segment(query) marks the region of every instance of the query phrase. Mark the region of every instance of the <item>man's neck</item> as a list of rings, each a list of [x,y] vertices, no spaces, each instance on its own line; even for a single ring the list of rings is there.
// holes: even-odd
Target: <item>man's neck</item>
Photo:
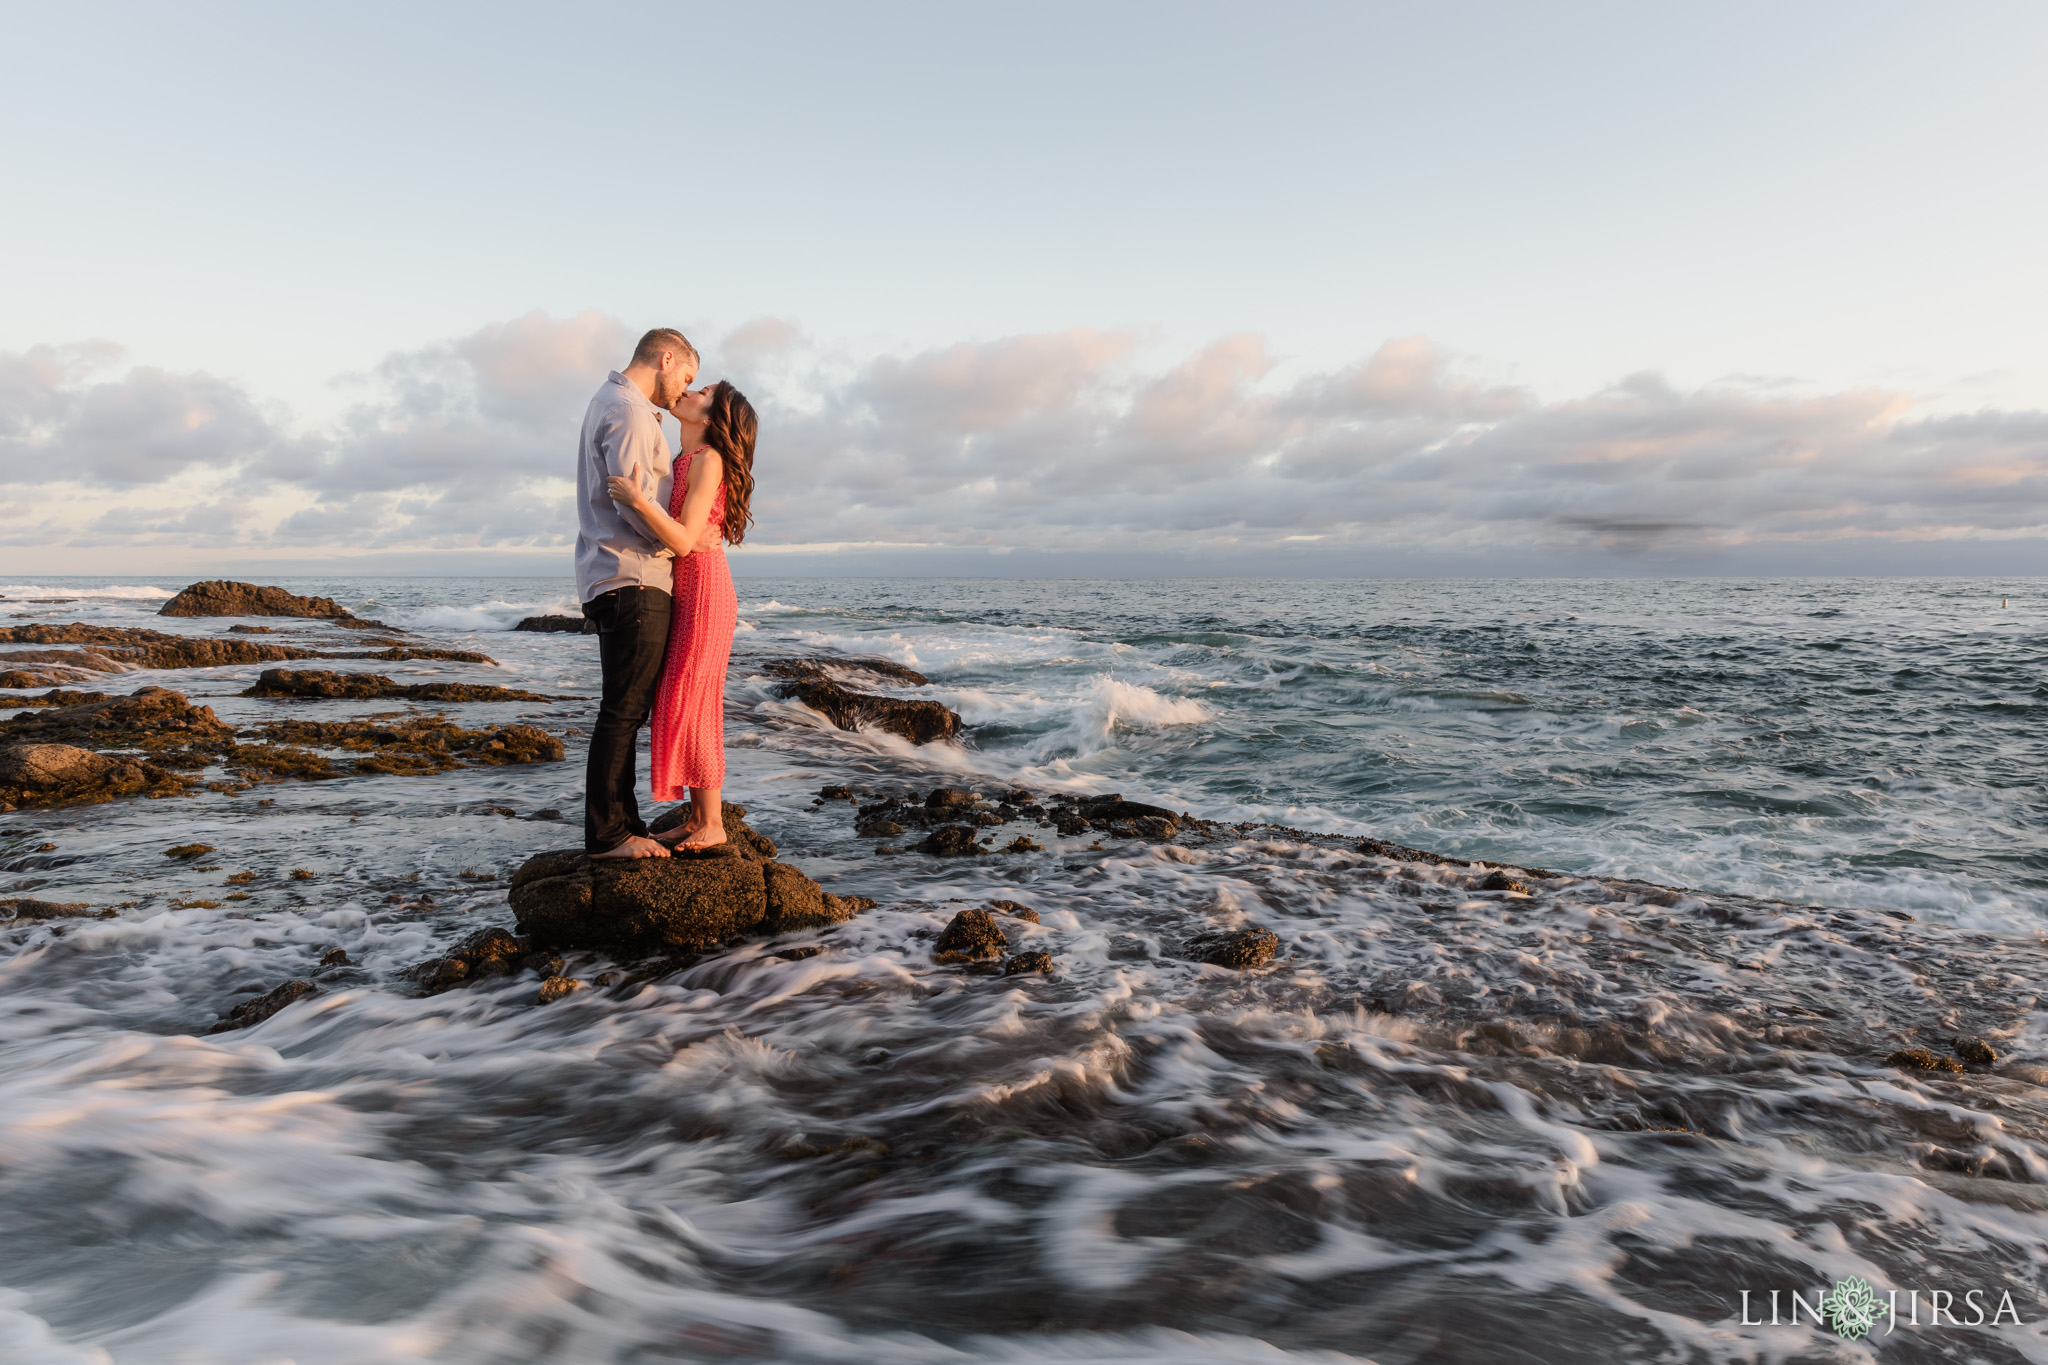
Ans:
[[[621,373],[650,403],[654,401],[658,373],[653,367],[641,364],[630,365]]]

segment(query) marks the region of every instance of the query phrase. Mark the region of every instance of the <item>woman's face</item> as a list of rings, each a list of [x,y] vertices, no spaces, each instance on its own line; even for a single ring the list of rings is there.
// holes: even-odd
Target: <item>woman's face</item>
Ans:
[[[671,413],[681,422],[688,425],[700,425],[707,422],[715,385],[708,384],[695,390],[685,390],[670,408]]]

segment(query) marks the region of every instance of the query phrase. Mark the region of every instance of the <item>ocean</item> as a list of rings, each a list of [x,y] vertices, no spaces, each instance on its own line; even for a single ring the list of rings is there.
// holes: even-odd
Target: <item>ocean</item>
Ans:
[[[504,878],[530,854],[579,842],[582,743],[599,681],[593,639],[510,630],[525,615],[576,611],[569,579],[333,578],[274,580],[499,664],[331,662],[408,681],[493,681],[568,700],[441,707],[466,725],[526,720],[565,738],[566,763],[366,777],[0,815],[1,894],[116,907],[116,915],[0,928],[0,1360],[67,1362],[1113,1361],[2048,1360],[2048,1020],[2038,1001],[2048,933],[2048,580],[738,580],[742,619],[727,694],[728,798],[826,888],[879,903],[796,960],[747,944],[670,977],[536,1007],[531,977],[418,997],[402,971],[508,915]],[[863,839],[827,784],[879,795],[955,787],[1122,795],[1231,826],[1170,844],[1028,830],[1045,852],[945,860]],[[768,659],[873,654],[919,669],[969,727],[959,747],[840,731],[774,690]],[[216,637],[231,623],[153,614],[186,580],[45,578],[0,586],[0,624],[87,622]],[[1024,946],[1053,955],[1051,977],[984,977],[932,963],[929,939],[955,911],[1002,896],[1038,910]],[[172,687],[235,722],[390,711],[392,703],[250,700],[255,666],[136,673],[82,687]],[[1856,1275],[1896,1298],[1898,1322],[1862,1342],[1773,1308]],[[1177,955],[1189,933],[1250,922],[1280,934],[1274,966],[1238,973]],[[1886,1053],[1967,1033],[1991,1040],[2000,1065],[1961,1074],[1902,1072]],[[206,1033],[227,1005],[294,977],[322,990],[252,1030]],[[1359,851],[1361,836],[1435,852],[1448,862],[1397,862]],[[1527,869],[1528,892],[1487,890],[1478,863]],[[211,843],[208,874],[164,849]],[[1925,1322],[1937,1290],[1960,1320]]]

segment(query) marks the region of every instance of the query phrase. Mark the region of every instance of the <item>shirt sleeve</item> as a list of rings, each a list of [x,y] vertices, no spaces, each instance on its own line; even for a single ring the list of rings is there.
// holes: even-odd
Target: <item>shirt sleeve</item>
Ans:
[[[658,483],[658,470],[669,457],[666,441],[658,419],[645,412],[627,408],[605,424],[598,434],[598,446],[608,475],[634,478],[646,487]],[[648,541],[648,553],[656,555],[673,554],[634,511],[615,502],[622,520]]]

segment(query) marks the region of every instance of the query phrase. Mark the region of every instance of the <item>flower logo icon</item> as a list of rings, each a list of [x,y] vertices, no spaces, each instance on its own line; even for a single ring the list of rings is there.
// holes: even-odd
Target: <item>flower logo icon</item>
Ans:
[[[1821,1308],[1830,1326],[1842,1337],[1852,1340],[1861,1339],[1875,1326],[1882,1301],[1874,1288],[1861,1277],[1851,1276],[1837,1281],[1830,1292],[1821,1299]]]

